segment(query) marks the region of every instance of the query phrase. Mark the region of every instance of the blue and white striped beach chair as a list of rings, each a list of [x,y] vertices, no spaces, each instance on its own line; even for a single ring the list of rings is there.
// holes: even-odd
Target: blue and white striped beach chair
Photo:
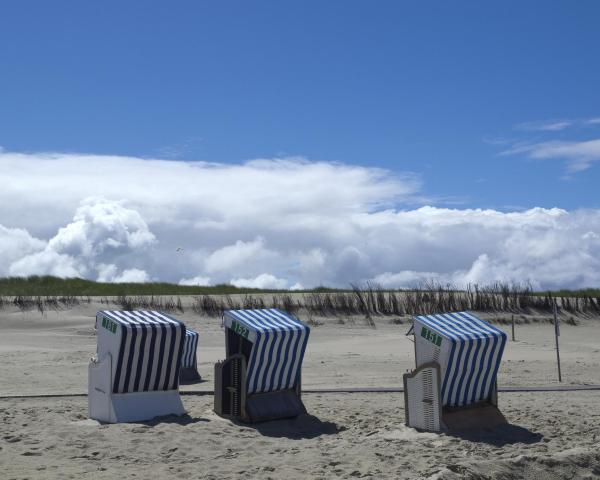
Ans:
[[[88,389],[88,409],[89,417],[101,421],[115,423],[147,420],[162,415],[185,413],[178,391],[180,370],[186,330],[182,322],[164,313],[156,311],[99,311],[96,317],[97,341],[97,358],[92,360],[89,366]]]
[[[252,422],[296,416],[307,411],[301,401],[301,368],[311,328],[291,315],[278,309],[258,309],[256,310],[228,310],[224,312],[223,320],[226,340],[226,361],[215,364],[215,411],[220,415],[238,417],[245,421]]]
[[[493,408],[469,410],[480,415],[487,415],[489,421],[498,422],[504,419],[497,410],[496,379],[507,337],[503,331],[468,312],[457,312],[413,317],[413,330],[415,341],[416,369],[413,373],[404,375],[405,388],[406,418],[409,425],[428,430],[438,430],[451,427],[452,420],[460,417],[450,414],[462,409],[461,420],[469,417],[463,413],[466,407],[483,406]],[[482,424],[480,417],[476,423]]]
[[[202,379],[201,378],[197,369],[197,351],[199,340],[199,334],[192,330],[186,328],[186,331],[181,363],[180,376],[180,382],[188,384],[196,382]]]

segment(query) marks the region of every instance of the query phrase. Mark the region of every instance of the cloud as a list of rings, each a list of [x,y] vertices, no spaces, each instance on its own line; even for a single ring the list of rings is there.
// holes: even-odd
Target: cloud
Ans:
[[[82,199],[95,194],[113,200],[125,200],[150,224],[160,223],[174,228],[209,229],[217,233],[219,228],[228,230],[236,222],[242,230],[250,222],[257,231],[276,220],[282,224],[304,222],[307,226],[314,225],[313,210],[331,215],[373,210],[411,200],[419,193],[420,181],[414,174],[393,175],[387,170],[325,162],[310,162],[302,158],[255,160],[239,164],[153,160],[129,157],[64,154],[29,154],[0,152],[0,178],[5,180],[0,191],[0,224],[25,228],[34,235],[46,237],[54,233],[57,223],[66,224]],[[13,207],[16,199],[21,202],[19,210]],[[24,209],[29,213],[25,218],[21,213]],[[222,243],[218,238],[211,246]]]
[[[36,252],[42,250],[47,243],[30,235],[27,230],[20,228],[6,228],[0,224],[0,276],[5,276],[9,274],[8,268],[14,262],[26,256]]]
[[[97,281],[102,282],[136,283],[144,283],[150,281],[150,277],[146,271],[140,269],[134,268],[124,270],[121,274],[118,274],[118,269],[116,265],[112,264],[100,264],[98,267],[98,276]]]
[[[574,125],[574,121],[562,120],[556,121],[532,122],[521,123],[514,127],[518,130],[549,132],[561,131]]]
[[[267,273],[262,273],[255,278],[251,278],[243,279],[245,278],[232,279],[230,283],[237,287],[268,289],[286,289],[288,286],[288,281],[284,279],[281,279]]]
[[[211,284],[210,277],[202,276],[195,276],[197,277],[187,278],[182,278],[178,283],[179,285],[194,286],[207,286]]]
[[[588,169],[595,162],[600,160],[600,139],[594,139],[585,141],[552,141],[527,144],[519,144],[501,153],[506,155],[519,154],[523,153],[534,159],[566,159],[569,172],[579,172]]]
[[[589,118],[549,120],[519,123],[513,127],[517,130],[540,132],[556,132],[568,129],[574,127],[580,127],[593,126],[600,123],[600,118],[594,117]]]
[[[12,262],[7,272],[13,276],[24,276],[36,274],[46,274],[64,277],[81,277],[92,276],[94,271],[98,272],[98,281],[134,281],[130,278],[149,280],[147,274],[139,269],[128,269],[118,276],[116,265],[103,263],[108,259],[114,259],[134,251],[141,251],[155,242],[155,238],[138,212],[123,206],[122,202],[111,201],[98,197],[91,197],[82,200],[71,222],[62,228],[47,242],[34,242],[37,251],[29,252]]]
[[[401,271],[395,273],[387,272],[377,275],[372,279],[374,284],[386,288],[405,288],[403,289],[413,288],[433,281],[438,282],[451,282],[451,276],[445,276],[437,272],[420,272],[411,270],[409,271]]]
[[[418,177],[412,174],[395,175],[386,170],[294,158],[250,161],[240,164],[151,160],[128,157],[52,154],[20,154],[0,152],[0,180],[5,187],[0,190],[0,275],[53,274],[63,276],[78,276],[105,281],[167,281],[196,285],[225,283],[266,288],[309,288],[320,285],[347,287],[351,283],[375,281],[389,287],[403,287],[431,279],[454,282],[530,281],[541,288],[597,286],[600,282],[600,210],[531,209],[517,212],[418,206],[422,194]]]
[[[135,268],[125,270],[118,276],[113,280],[114,282],[133,283],[144,283],[149,281],[150,279],[149,275],[145,271]]]
[[[251,241],[247,242],[238,240],[232,245],[225,246],[216,250],[207,257],[205,261],[205,271],[210,273],[234,271],[242,269],[246,269],[245,267],[252,263],[268,261],[275,254],[264,248],[264,238],[258,237]]]
[[[600,160],[600,139],[596,138],[585,140],[571,140],[565,139],[566,133],[558,133],[568,129],[590,129],[600,124],[600,118],[595,117],[564,120],[553,120],[521,123],[513,127],[517,130],[533,132],[538,132],[538,138],[534,140],[508,140],[491,142],[485,139],[486,142],[506,147],[499,155],[519,155],[523,154],[532,159],[561,159],[566,161],[567,171],[570,174],[583,171],[589,169],[595,161]],[[569,174],[562,178],[570,178]],[[555,139],[548,139],[551,135]],[[541,141],[539,137],[547,139]]]
[[[7,272],[11,276],[50,275],[61,277],[83,277],[87,275],[87,270],[83,264],[77,259],[70,256],[58,253],[54,251],[45,249],[43,251],[30,254],[22,258],[11,264]]]
[[[98,272],[98,276],[96,280],[99,282],[112,282],[117,276],[117,272],[118,270],[116,265],[112,264],[99,264],[97,268]]]
[[[143,247],[154,242],[155,238],[138,212],[123,206],[121,202],[109,201],[100,197],[85,198],[76,211],[72,222],[62,228],[58,232],[48,243],[48,249],[61,253],[83,257],[96,257],[108,250],[133,249]]]
[[[411,269],[377,275],[374,280],[386,286],[408,287],[430,280],[461,285],[472,283],[490,283],[495,281],[514,282],[530,282],[536,288],[559,288],[566,285],[577,287],[596,285],[600,282],[600,237],[598,233],[600,226],[600,211],[588,210],[570,213],[559,209],[536,209],[516,213],[506,213],[476,210],[457,212],[435,209],[434,217],[441,213],[447,217],[443,225],[446,241],[452,244],[453,255],[460,255],[459,242],[466,241],[466,249],[475,254],[475,258],[461,260],[455,265],[448,264],[447,269]],[[453,239],[450,225],[457,221],[463,224],[463,235]],[[430,254],[436,255],[440,247],[430,250]],[[427,255],[427,246],[423,245],[423,253]],[[468,241],[469,232],[476,233]],[[468,265],[465,269],[459,264]]]

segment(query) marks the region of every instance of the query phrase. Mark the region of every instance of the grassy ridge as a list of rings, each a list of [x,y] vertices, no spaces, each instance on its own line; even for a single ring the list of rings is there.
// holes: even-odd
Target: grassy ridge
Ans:
[[[163,282],[149,283],[105,283],[79,278],[61,278],[50,276],[32,276],[28,277],[18,277],[0,278],[0,296],[109,296],[132,295],[220,295],[243,294],[278,293],[288,292],[288,290],[263,289],[251,288],[239,288],[229,284],[223,284],[212,286],[186,286]],[[553,296],[571,298],[600,297],[600,289],[564,290],[549,292],[535,292],[528,288],[520,293],[535,295],[546,295],[550,292]],[[356,287],[340,289],[325,287],[304,290],[300,292],[319,293],[349,293],[355,291]],[[440,288],[433,284],[415,289],[415,291],[432,291]],[[372,285],[368,285],[360,290],[371,289]],[[393,290],[375,288],[381,291],[399,291]]]
[[[278,290],[242,289],[227,284],[207,287],[177,285],[166,283],[100,283],[82,279],[63,279],[47,276],[46,277],[10,278],[0,279],[0,308],[13,304],[23,310],[37,309],[41,312],[51,309],[56,310],[90,301],[92,296],[102,303],[121,305],[121,309],[130,310],[142,308],[184,312],[184,306],[180,296],[193,295],[192,309],[199,314],[219,315],[226,309],[281,308],[291,313],[302,311],[308,315],[329,316],[363,315],[369,320],[371,316],[390,315],[395,316],[428,314],[437,312],[470,310],[483,312],[540,313],[552,314],[555,303],[560,313],[600,315],[600,297],[597,290],[586,290],[579,292],[566,291],[567,295],[535,292],[527,285],[511,285],[499,283],[487,286],[469,285],[463,291],[448,285],[444,286],[431,283],[411,290],[386,290],[374,284],[352,285],[350,290],[335,290],[322,287],[317,289],[302,291],[303,295],[293,295],[290,291]]]
[[[227,284],[211,286],[186,286],[163,282],[149,283],[104,283],[78,278],[59,278],[51,276],[31,276],[29,277],[20,277],[0,278],[0,295],[5,296],[111,296],[130,295],[198,295],[202,294],[211,295],[264,293],[281,293],[287,290],[267,290],[252,288],[240,288]],[[313,292],[340,291],[332,289],[321,287],[309,291]]]
[[[27,295],[32,296],[58,296],[63,295],[86,296],[149,295],[188,295],[211,294],[259,293],[263,290],[246,288],[240,289],[231,285],[201,286],[185,286],[163,282],[151,283],[104,283],[78,278],[60,278],[49,276],[31,276],[26,278],[20,277],[0,278],[0,295],[7,296]]]
[[[30,277],[18,277],[0,278],[0,295],[40,295],[57,296],[64,295],[87,296],[147,295],[226,295],[252,293],[283,293],[289,290],[280,290],[253,288],[239,288],[229,284],[213,285],[208,287],[181,285],[166,282],[146,283],[105,283],[79,278],[60,278],[47,275],[43,276],[34,275]],[[600,297],[600,288],[590,288],[579,290],[563,290],[536,292],[529,287],[523,287],[524,293],[535,295],[546,295],[550,292],[553,296],[574,298],[591,297]],[[324,287],[302,290],[300,292],[320,293],[353,292],[357,288],[353,285],[345,289]],[[439,286],[433,283],[414,289],[419,291],[428,290],[438,290]],[[375,286],[375,290],[392,291],[399,291],[396,289],[382,289]],[[510,288],[499,283],[499,289]],[[373,285],[367,284],[365,289],[371,289]]]
[[[559,297],[581,298],[586,297],[600,297],[600,289],[596,288],[585,288],[587,289],[575,290],[563,289],[551,292],[554,296]]]

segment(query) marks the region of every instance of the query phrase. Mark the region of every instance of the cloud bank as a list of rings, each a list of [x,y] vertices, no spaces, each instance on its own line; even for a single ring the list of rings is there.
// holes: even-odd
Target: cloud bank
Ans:
[[[425,207],[419,178],[412,174],[395,175],[385,170],[295,158],[253,160],[240,164],[170,161],[111,156],[63,154],[29,154],[0,152],[0,181],[7,187],[0,190],[0,275],[51,274],[61,276],[79,276],[104,281],[170,281],[194,286],[222,283],[263,288],[308,288],[320,285],[343,286],[370,279],[388,287],[406,287],[430,279],[454,283],[506,281],[529,281],[538,288],[598,286],[600,279],[600,210],[572,211],[535,208],[527,211],[507,213],[491,210]]]

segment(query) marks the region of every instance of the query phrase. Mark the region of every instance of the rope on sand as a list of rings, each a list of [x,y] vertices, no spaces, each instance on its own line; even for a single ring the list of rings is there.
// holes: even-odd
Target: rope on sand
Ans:
[[[557,385],[553,386],[513,386],[499,387],[498,392],[503,393],[534,392],[562,392],[585,391],[600,391],[600,385]],[[357,393],[401,393],[405,390],[401,387],[349,387],[345,388],[302,389],[302,394],[308,394]],[[60,394],[44,394],[22,395],[0,395],[0,400],[13,399],[57,398],[82,397],[87,397],[87,393],[64,393]],[[207,396],[214,395],[214,391],[210,390],[185,390],[180,392],[180,395],[189,396]]]
[[[504,393],[529,392],[557,392],[580,391],[591,391],[600,390],[600,385],[557,385],[555,386],[513,386],[499,387],[497,391]],[[401,393],[405,391],[402,387],[359,387],[355,388],[347,388],[315,389],[303,389],[302,393],[314,394],[323,393]]]

